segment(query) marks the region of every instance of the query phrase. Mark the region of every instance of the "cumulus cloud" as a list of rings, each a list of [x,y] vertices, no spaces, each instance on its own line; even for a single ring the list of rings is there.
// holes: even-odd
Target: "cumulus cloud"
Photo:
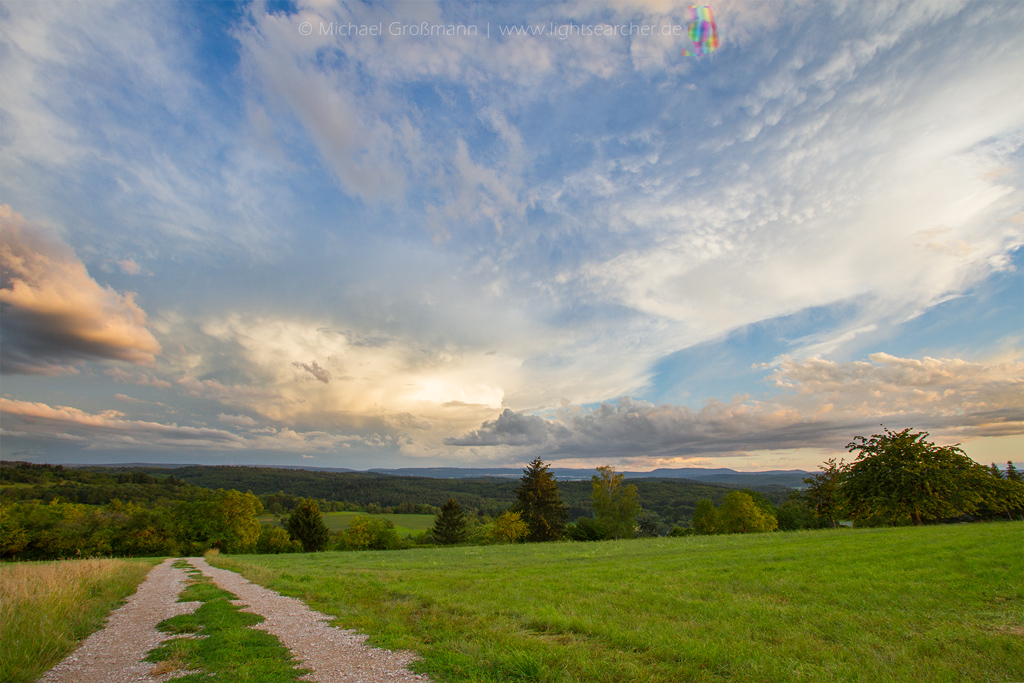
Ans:
[[[569,430],[563,426],[534,415],[518,413],[506,408],[497,419],[484,422],[481,427],[460,437],[451,437],[444,440],[444,444],[456,446],[489,446],[500,445],[531,446],[543,444],[552,438],[569,435]]]
[[[161,347],[146,327],[146,313],[135,303],[133,293],[121,293],[98,284],[71,250],[6,205],[1,205],[0,216],[2,281],[0,291],[4,322],[2,330],[2,368],[5,373],[60,374],[72,371],[75,364],[91,360],[118,360],[138,364],[152,364]]]
[[[558,458],[599,456],[643,459],[701,454],[731,456],[741,452],[803,448],[842,449],[855,434],[868,432],[882,423],[928,429],[949,438],[1024,435],[1024,362],[983,364],[954,359],[909,359],[874,353],[867,361],[840,363],[814,358],[799,361],[784,359],[771,375],[771,382],[787,392],[773,399],[756,400],[741,396],[727,403],[712,400],[699,410],[683,406],[654,404],[625,397],[588,409],[567,406],[548,417],[505,411],[496,419],[483,422],[480,428],[444,441],[451,446],[521,446],[521,452],[545,453]]]

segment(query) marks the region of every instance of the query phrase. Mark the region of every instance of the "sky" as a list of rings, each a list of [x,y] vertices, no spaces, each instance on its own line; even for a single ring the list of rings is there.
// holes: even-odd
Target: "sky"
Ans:
[[[0,0],[0,428],[3,459],[71,463],[267,464],[349,468],[518,466],[537,457],[561,467],[815,469],[828,457],[845,457],[853,436],[907,428],[926,430],[937,444],[959,443],[978,462],[1024,461],[1024,4],[1012,1],[711,2],[718,47],[696,50],[688,2],[572,2],[73,2]]]

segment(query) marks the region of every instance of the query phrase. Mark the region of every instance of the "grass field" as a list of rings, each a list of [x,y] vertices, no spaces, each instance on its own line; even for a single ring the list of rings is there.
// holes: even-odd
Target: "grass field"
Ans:
[[[322,514],[324,520],[331,532],[347,529],[350,521],[357,516],[367,516],[391,520],[395,526],[397,532],[401,537],[417,534],[427,530],[432,526],[435,519],[434,515],[414,514],[371,514],[363,512],[326,512]],[[259,518],[261,522],[272,522],[276,520],[271,515],[264,515]],[[288,520],[286,515],[283,520]]]
[[[928,681],[1024,681],[1024,523],[983,524],[653,539],[583,544],[550,544],[215,558],[214,564],[241,571],[245,576],[336,616],[338,624],[368,632],[376,645],[417,650],[424,659],[416,666],[439,681],[660,681]]]
[[[84,638],[101,626],[107,613],[133,592],[157,560],[90,559],[53,562],[0,563],[0,683],[19,683],[33,681],[69,653]]]

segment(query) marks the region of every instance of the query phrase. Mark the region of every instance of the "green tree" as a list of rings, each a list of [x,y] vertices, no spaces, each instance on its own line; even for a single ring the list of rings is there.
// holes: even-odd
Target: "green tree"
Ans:
[[[994,479],[988,469],[972,461],[958,445],[939,446],[927,440],[928,432],[914,432],[908,428],[896,433],[886,428],[883,433],[866,438],[858,435],[847,447],[850,452],[859,451],[856,460],[847,467],[840,489],[852,517],[861,521],[877,516],[898,523],[908,519],[918,526],[928,520],[961,516],[974,513],[985,498],[989,483]]]
[[[609,466],[597,467],[599,474],[592,477],[592,490],[591,499],[596,518],[612,539],[633,538],[636,531],[636,518],[640,511],[640,505],[637,499],[637,488],[632,484],[624,485],[624,474],[616,474],[613,468]]]
[[[636,535],[639,537],[656,537],[661,536],[666,527],[657,513],[642,509],[636,518]]]
[[[272,554],[298,552],[302,550],[302,546],[300,542],[296,540],[292,540],[289,533],[284,529],[278,526],[267,523],[261,524],[261,532],[256,544],[256,552],[263,554]]]
[[[1005,476],[1007,480],[1019,483],[1024,483],[1024,477],[1015,467],[1014,463],[1011,461],[1007,461],[1007,466]]]
[[[494,520],[492,530],[492,536],[496,542],[501,542],[505,541],[512,543],[526,536],[529,532],[529,527],[521,518],[521,512],[507,511]]]
[[[718,516],[718,512],[713,503],[710,499],[701,499],[696,504],[691,525],[699,534],[709,535],[721,532]]]
[[[725,533],[743,533],[772,531],[778,528],[777,520],[773,514],[764,510],[749,494],[742,491],[732,491],[726,495],[718,511],[719,524]]]
[[[392,520],[369,516],[357,516],[351,519],[339,545],[339,549],[366,550],[384,550],[397,548],[401,543]]]
[[[837,527],[836,517],[842,502],[839,493],[839,488],[842,481],[844,466],[841,460],[838,465],[833,457],[820,467],[820,471],[802,480],[807,486],[801,494],[816,518],[828,520],[833,528]]]
[[[250,492],[242,493],[236,490],[218,490],[219,498],[216,510],[218,524],[224,539],[223,546],[226,552],[245,552],[253,549],[260,534],[261,528],[257,518],[262,510],[262,505],[257,497]]]
[[[563,536],[567,518],[566,508],[560,499],[558,486],[553,474],[548,470],[548,466],[538,457],[527,466],[516,493],[517,500],[511,511],[520,513],[522,521],[526,524],[529,531],[526,537],[528,541],[546,541],[555,540]]]
[[[430,532],[435,541],[444,545],[453,545],[465,541],[468,536],[467,522],[462,508],[454,498],[449,498],[436,515],[434,524]]]
[[[310,497],[302,500],[288,519],[286,526],[292,538],[300,541],[305,552],[314,552],[324,550],[327,545],[329,537],[329,530],[323,519],[318,502]]]

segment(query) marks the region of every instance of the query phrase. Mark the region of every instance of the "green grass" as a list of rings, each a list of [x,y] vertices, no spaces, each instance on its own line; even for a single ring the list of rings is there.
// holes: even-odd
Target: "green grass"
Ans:
[[[344,512],[326,512],[322,513],[324,521],[331,532],[344,531],[355,516],[367,516],[390,520],[394,523],[397,532],[401,537],[417,534],[427,530],[433,525],[435,515],[415,514],[371,514],[363,512]],[[275,517],[268,515],[264,515],[259,518],[261,522],[275,522]],[[288,520],[286,515],[283,520]],[[283,522],[279,525],[284,526]]]
[[[179,561],[176,565],[189,570],[191,583],[180,595],[179,601],[199,601],[203,603],[195,612],[176,616],[161,622],[157,629],[179,637],[167,641],[147,655],[146,661],[157,663],[153,675],[179,671],[192,672],[173,680],[185,683],[207,683],[211,681],[267,683],[293,683],[310,670],[299,669],[289,651],[274,635],[250,627],[265,620],[261,616],[241,611],[230,602],[237,597],[219,588],[189,565]]]
[[[376,646],[416,649],[424,659],[415,666],[441,681],[662,681],[928,681],[1024,681],[1024,523],[983,524],[653,539],[616,542],[421,549],[398,552],[357,552],[278,556],[220,556],[214,562],[337,617],[337,624],[367,632]]]
[[[101,627],[107,614],[132,594],[158,560],[87,559],[49,562],[0,563],[0,683],[25,683],[36,680],[41,674],[59,662],[76,647],[82,639]]]

